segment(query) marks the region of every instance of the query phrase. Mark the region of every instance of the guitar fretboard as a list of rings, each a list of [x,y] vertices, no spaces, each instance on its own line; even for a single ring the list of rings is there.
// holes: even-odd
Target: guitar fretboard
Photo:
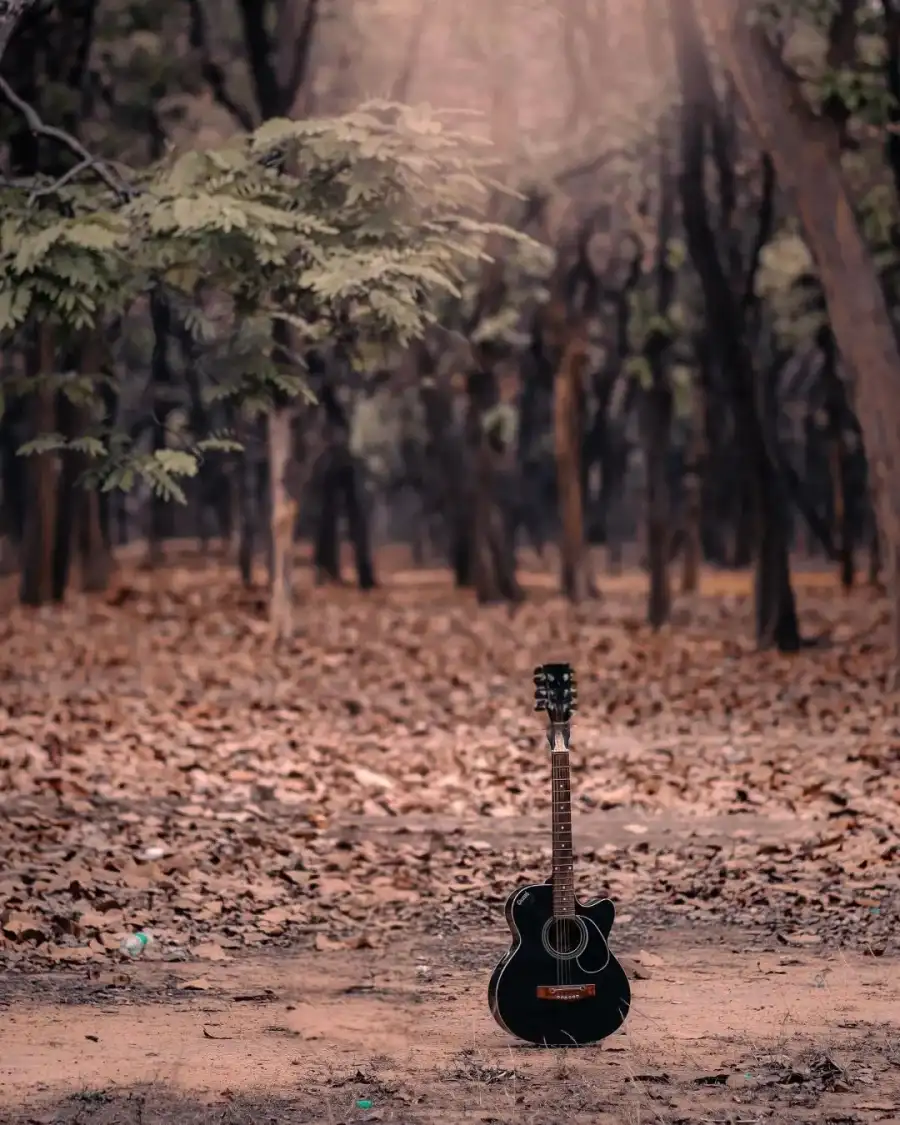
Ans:
[[[553,887],[553,913],[556,918],[571,918],[575,916],[574,872],[571,812],[571,795],[569,754],[564,742],[562,732],[554,733],[554,743],[551,753],[552,807],[552,865]]]

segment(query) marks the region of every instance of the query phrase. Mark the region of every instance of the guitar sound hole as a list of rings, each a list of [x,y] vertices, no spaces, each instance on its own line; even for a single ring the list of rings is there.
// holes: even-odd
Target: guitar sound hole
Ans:
[[[570,960],[578,957],[586,950],[589,937],[587,928],[581,918],[556,919],[552,918],[545,923],[542,933],[542,943],[549,954],[559,960]]]

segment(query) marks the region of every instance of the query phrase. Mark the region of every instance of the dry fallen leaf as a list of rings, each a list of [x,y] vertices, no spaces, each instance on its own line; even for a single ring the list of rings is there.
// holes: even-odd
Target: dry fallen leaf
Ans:
[[[332,938],[322,933],[316,935],[314,944],[316,949],[321,952],[343,950],[348,948],[347,943]]]
[[[378,603],[320,592],[297,616],[303,644],[277,653],[264,648],[260,599],[244,594],[232,572],[209,563],[144,573],[125,566],[112,599],[75,598],[44,617],[10,607],[0,654],[0,788],[9,805],[0,842],[0,958],[23,969],[83,960],[114,963],[122,935],[144,927],[155,935],[161,956],[191,948],[205,959],[314,938],[320,950],[364,940],[380,946],[426,916],[436,928],[475,919],[502,927],[502,904],[511,887],[549,872],[549,785],[545,742],[531,709],[531,668],[539,653],[559,650],[559,613],[536,598],[519,607],[515,623],[453,591],[447,574],[403,587],[388,575]],[[626,574],[567,638],[564,651],[580,671],[580,710],[572,730],[578,878],[587,896],[606,890],[619,906],[619,924],[642,924],[645,909],[696,925],[723,920],[753,926],[774,914],[789,945],[815,945],[801,934],[882,951],[890,938],[900,850],[895,833],[900,745],[880,662],[890,636],[887,625],[867,634],[865,645],[821,646],[783,663],[749,645],[747,576],[712,573],[676,628],[657,638],[644,625],[645,579]],[[872,617],[867,594],[835,599],[832,587],[802,586],[804,619],[852,639]],[[747,814],[799,826],[797,834],[741,827]],[[667,818],[688,818],[698,832],[667,832]],[[709,816],[726,826],[704,837]]]
[[[777,935],[778,940],[787,944],[800,946],[804,945],[813,946],[821,944],[822,940],[822,936],[811,933],[783,933],[779,932]]]
[[[659,967],[665,964],[665,960],[660,956],[642,949],[637,954],[633,955],[633,960],[639,964],[650,968]]]
[[[64,947],[50,945],[47,952],[52,961],[63,964],[68,963],[76,964],[88,962],[96,958],[96,954],[91,948],[82,946]]]
[[[229,955],[218,943],[212,942],[202,942],[192,948],[193,955],[198,959],[216,962],[226,961],[230,959]]]
[[[2,921],[2,932],[6,937],[16,941],[44,941],[48,936],[48,929],[40,920],[29,914],[12,911],[5,914]]]
[[[183,990],[194,991],[204,991],[209,990],[212,986],[209,980],[203,977],[200,977],[181,983],[179,987]]]

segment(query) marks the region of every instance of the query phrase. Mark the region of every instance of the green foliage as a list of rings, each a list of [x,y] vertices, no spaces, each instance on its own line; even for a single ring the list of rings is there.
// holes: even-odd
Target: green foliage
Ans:
[[[159,286],[171,297],[194,303],[198,288],[228,295],[231,307],[223,335],[194,307],[183,320],[196,344],[238,352],[241,361],[221,381],[206,380],[206,399],[233,397],[258,409],[270,406],[276,393],[294,397],[304,392],[304,351],[323,340],[339,340],[351,348],[370,341],[407,343],[434,320],[438,297],[460,299],[467,275],[484,257],[485,238],[512,238],[519,247],[528,242],[504,227],[475,220],[485,195],[486,160],[473,157],[473,140],[446,128],[437,113],[386,103],[372,103],[339,119],[271,120],[249,135],[239,135],[215,148],[175,155],[131,178],[125,198],[117,200],[109,190],[63,184],[46,191],[39,207],[32,191],[8,187],[0,189],[5,218],[0,229],[0,342],[30,324],[50,321],[63,347],[129,309],[140,294]],[[166,449],[147,456],[107,444],[108,465],[98,473],[104,487],[125,487],[141,475],[158,494],[184,498],[175,478],[197,472],[196,452]],[[286,344],[273,340],[272,321],[287,325]]]
[[[485,433],[496,435],[502,445],[506,449],[514,448],[518,437],[519,425],[519,411],[512,403],[499,403],[484,413],[481,418],[481,426]]]
[[[104,318],[121,311],[136,292],[137,275],[129,258],[132,242],[125,214],[107,209],[88,210],[80,193],[62,190],[59,201],[76,212],[70,217],[62,217],[55,209],[35,207],[23,190],[7,189],[0,194],[4,217],[0,225],[0,341],[29,321],[45,323],[77,333],[101,323]]]
[[[648,361],[643,355],[632,355],[627,360],[624,366],[625,373],[628,377],[633,379],[640,385],[642,389],[648,389],[652,386],[653,378],[652,370]]]
[[[630,294],[629,345],[633,357],[642,356],[650,345],[662,341],[672,344],[682,336],[685,320],[685,312],[677,302],[673,302],[665,314],[660,314],[656,309],[656,294],[646,285],[640,285]]]
[[[771,314],[776,337],[783,346],[792,349],[809,344],[819,330],[827,321],[824,300],[815,272],[812,256],[806,244],[799,235],[783,231],[763,248],[756,278],[756,294],[766,302]]]

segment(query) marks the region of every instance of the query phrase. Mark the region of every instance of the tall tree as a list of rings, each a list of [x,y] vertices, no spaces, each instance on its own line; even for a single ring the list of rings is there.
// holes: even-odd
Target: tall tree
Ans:
[[[672,0],[671,9],[677,68],[682,95],[680,195],[688,251],[701,283],[711,357],[728,386],[742,455],[750,472],[758,542],[755,569],[756,637],[760,648],[776,647],[782,651],[798,651],[800,642],[795,603],[790,580],[787,530],[781,482],[765,437],[761,374],[755,368],[748,345],[745,310],[735,291],[735,282],[724,265],[707,206],[705,167],[707,131],[717,125],[718,105],[694,12],[676,0]],[[720,193],[728,196],[720,160]]]
[[[836,344],[856,387],[856,407],[867,451],[887,569],[892,608],[895,668],[900,669],[900,400],[900,349],[877,268],[857,220],[841,164],[839,130],[833,119],[815,114],[804,96],[799,78],[785,63],[759,23],[749,21],[740,0],[684,0],[693,6],[718,56],[731,77],[762,148],[771,155],[780,187],[794,203],[808,245],[815,259]]]

